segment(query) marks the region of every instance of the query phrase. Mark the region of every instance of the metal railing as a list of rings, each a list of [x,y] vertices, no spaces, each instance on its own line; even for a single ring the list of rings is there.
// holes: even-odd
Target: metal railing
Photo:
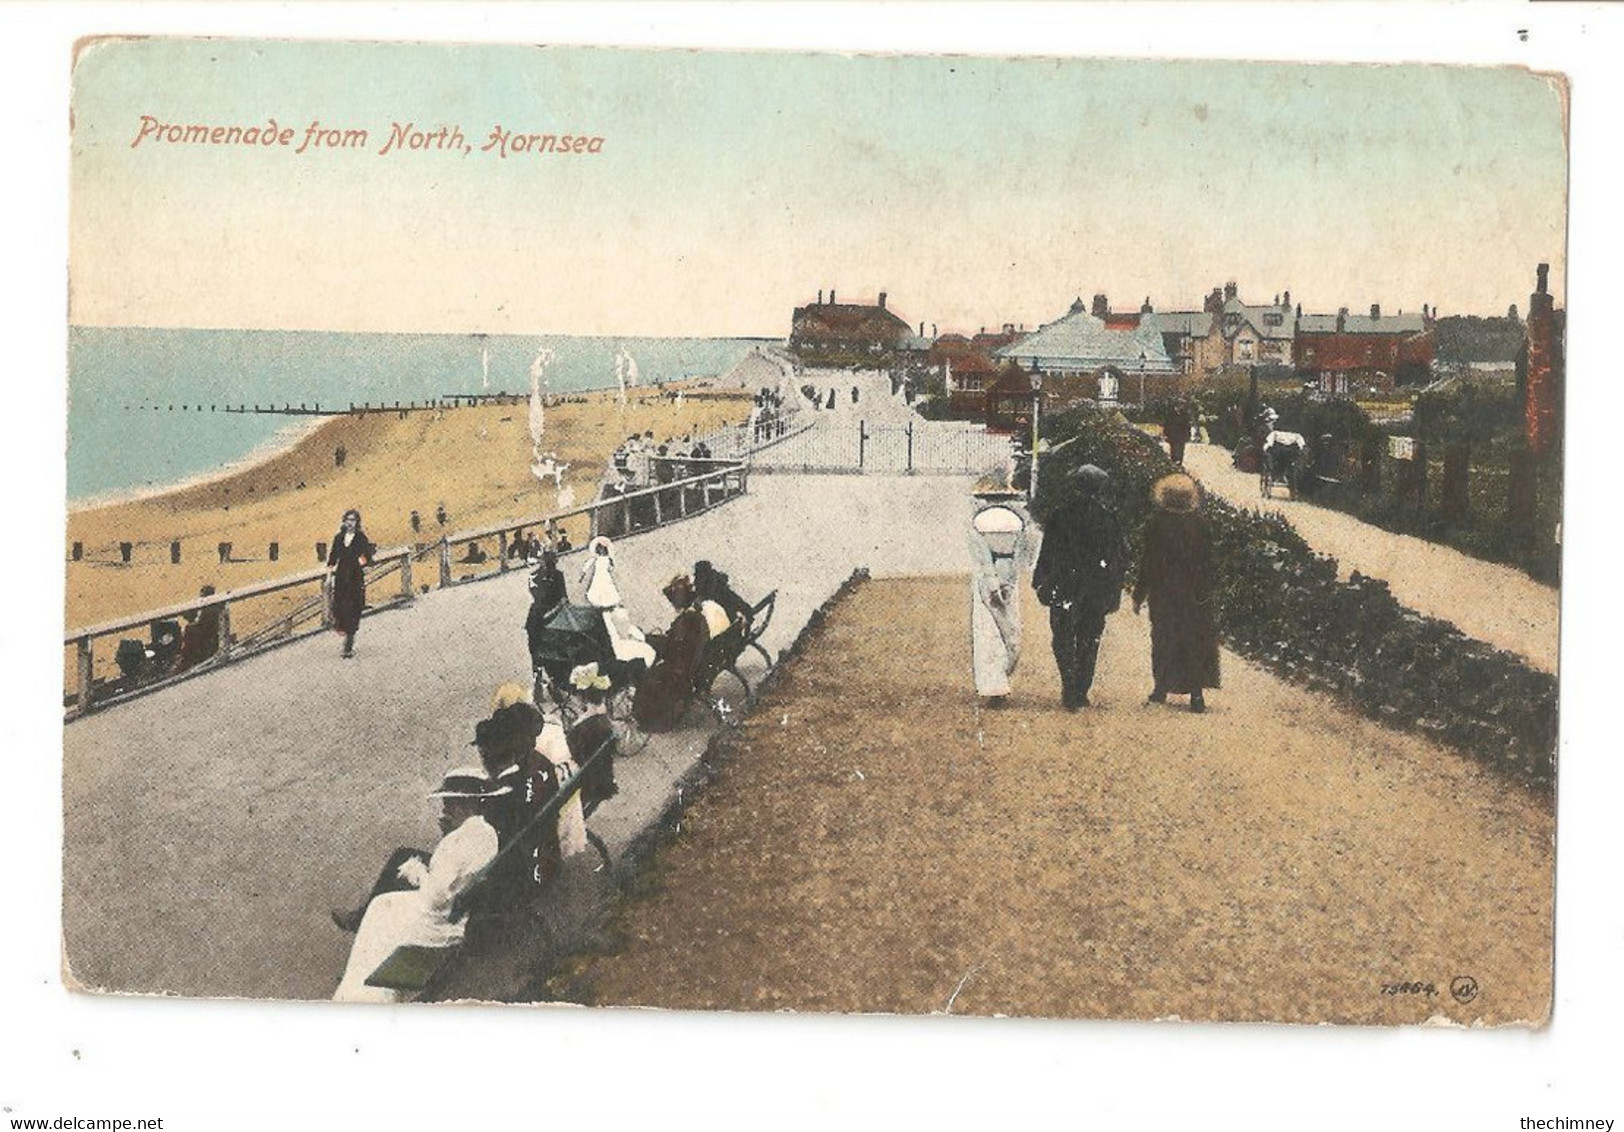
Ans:
[[[68,720],[330,628],[330,572],[325,566],[65,632],[64,647],[71,652],[63,707]],[[434,589],[499,576],[524,563],[518,536],[530,529],[561,531],[584,520],[588,535],[610,534],[621,538],[698,515],[748,492],[748,466],[736,460],[689,460],[682,463],[712,465],[708,471],[569,509],[442,536],[438,541],[379,550],[365,572],[370,598],[376,585],[398,575],[397,589],[382,603],[367,605],[364,616],[406,604],[432,586],[418,583],[420,564],[433,559],[437,567]],[[283,607],[246,618],[240,613],[245,604],[276,601]],[[113,654],[97,653],[96,642],[123,637]],[[233,633],[234,608],[241,623],[258,623],[240,636]],[[186,630],[210,636],[199,645],[187,645]],[[150,638],[123,645],[130,633],[150,633]],[[477,545],[495,539],[496,552],[489,554]],[[462,546],[473,548],[458,560],[452,550]]]

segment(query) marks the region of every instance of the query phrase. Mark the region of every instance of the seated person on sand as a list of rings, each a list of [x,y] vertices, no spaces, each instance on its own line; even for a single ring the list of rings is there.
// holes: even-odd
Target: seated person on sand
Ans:
[[[193,667],[211,658],[218,652],[220,645],[220,605],[208,605],[196,613],[186,615],[186,623],[182,629],[180,651],[177,669],[182,671]],[[216,593],[215,586],[205,585],[200,588],[200,597],[210,597]]]
[[[666,633],[650,639],[657,651],[657,659],[638,687],[632,706],[633,717],[644,731],[653,732],[675,729],[685,714],[693,693],[693,687],[710,635],[705,616],[698,608],[692,580],[685,575],[678,575],[662,591],[677,613]]]
[[[642,661],[647,666],[655,662],[655,649],[648,644],[644,634],[631,620],[624,606],[616,578],[611,542],[606,537],[598,536],[589,545],[586,564],[581,575],[587,603],[602,612],[615,659],[624,662]]]
[[[453,770],[429,796],[442,799],[441,840],[431,854],[401,848],[389,857],[364,907],[356,912],[333,912],[333,918],[340,928],[357,932],[349,959],[334,997],[335,1001],[398,1002],[400,992],[366,985],[367,978],[401,945],[445,947],[462,941],[466,917],[453,919],[454,903],[498,852],[498,835],[484,813],[510,789],[491,780],[479,766]]]

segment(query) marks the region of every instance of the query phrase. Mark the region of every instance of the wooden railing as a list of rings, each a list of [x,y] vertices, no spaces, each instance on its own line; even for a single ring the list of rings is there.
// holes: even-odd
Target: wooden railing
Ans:
[[[97,708],[110,705],[330,628],[330,572],[322,567],[66,632],[63,646],[73,652],[69,689],[64,694],[65,715],[69,721]],[[528,529],[546,530],[585,517],[589,533],[624,537],[699,514],[747,492],[749,467],[737,460],[684,460],[684,464],[710,469],[678,480],[557,512],[446,535],[438,541],[378,551],[366,572],[370,600],[378,584],[398,575],[397,588],[384,602],[367,606],[366,615],[410,603],[418,591],[419,562],[436,561],[435,587],[440,588],[504,574],[524,560],[517,552],[517,536]],[[152,669],[112,675],[113,658],[97,656],[96,641],[156,631],[159,625],[214,620],[213,641],[206,642],[205,654],[182,668],[187,658],[181,642],[160,650],[151,639],[136,642],[152,653]],[[291,608],[279,611],[240,638],[232,632],[232,608],[310,587],[315,590]],[[457,560],[452,548],[496,540],[495,553],[471,552]]]

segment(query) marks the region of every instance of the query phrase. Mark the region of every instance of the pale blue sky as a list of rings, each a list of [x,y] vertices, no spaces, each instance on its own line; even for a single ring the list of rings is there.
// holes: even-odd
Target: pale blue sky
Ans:
[[[1252,302],[1289,288],[1308,310],[1350,306],[1496,313],[1527,298],[1536,261],[1549,261],[1560,292],[1566,183],[1561,97],[1551,81],[1514,69],[893,57],[154,39],[101,43],[83,52],[75,73],[72,203],[73,320],[85,323],[401,330],[679,334],[786,333],[790,307],[830,287],[856,300],[885,289],[903,317],[961,329],[1054,318],[1075,295],[1106,291],[1117,306],[1193,307],[1209,287],[1233,278]],[[309,120],[370,131],[365,153],[131,144],[143,113],[179,123],[294,125],[296,146]],[[586,132],[606,138],[596,157],[494,156],[476,150],[495,123],[524,131]],[[459,125],[477,152],[376,156],[392,121]]]

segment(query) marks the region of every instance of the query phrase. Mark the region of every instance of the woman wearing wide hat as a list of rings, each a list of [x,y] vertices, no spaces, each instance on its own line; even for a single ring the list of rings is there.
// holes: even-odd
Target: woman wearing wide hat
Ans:
[[[1162,704],[1169,694],[1188,695],[1192,712],[1205,711],[1204,689],[1219,687],[1219,654],[1212,594],[1210,557],[1205,520],[1200,513],[1201,489],[1195,480],[1181,472],[1160,479],[1151,487],[1155,508],[1145,524],[1143,552],[1133,593],[1134,613],[1149,603],[1151,623],[1153,686],[1149,701]]]

